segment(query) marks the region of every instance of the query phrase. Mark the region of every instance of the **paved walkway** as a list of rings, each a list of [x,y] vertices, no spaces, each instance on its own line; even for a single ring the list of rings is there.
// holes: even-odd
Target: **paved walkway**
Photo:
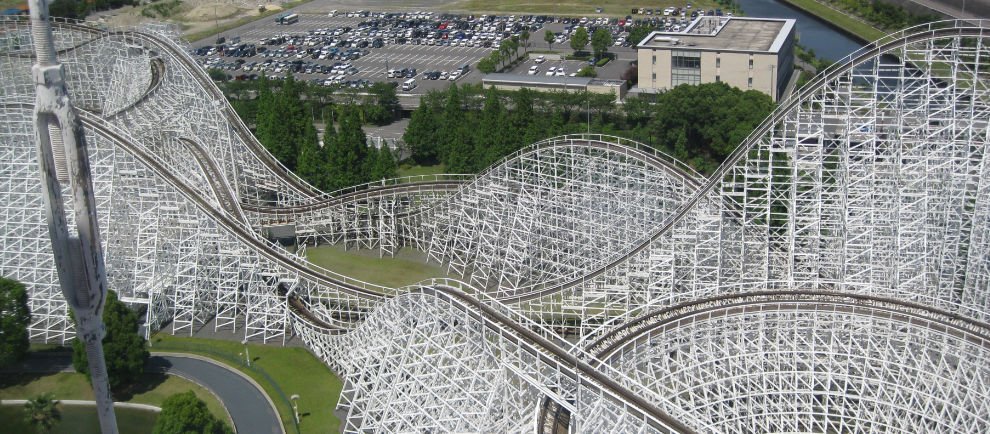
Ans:
[[[216,362],[201,357],[172,354],[153,353],[147,367],[148,371],[177,375],[204,386],[216,394],[229,413],[234,423],[236,432],[250,434],[285,434],[274,406],[265,393],[251,381],[238,371],[226,367]],[[0,370],[0,374],[12,372],[74,372],[71,363],[71,353],[52,353],[50,354],[32,354],[20,364]]]

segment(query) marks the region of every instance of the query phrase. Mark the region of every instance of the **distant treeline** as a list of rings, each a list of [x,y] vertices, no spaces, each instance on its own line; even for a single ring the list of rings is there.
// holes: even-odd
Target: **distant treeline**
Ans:
[[[307,90],[313,91],[315,87],[295,80],[290,76],[284,80],[269,80],[263,77],[250,83],[251,90],[257,91],[257,99],[231,101],[242,108],[249,100],[251,108],[250,119],[256,125],[255,134],[259,141],[284,165],[317,188],[329,192],[375,180],[397,177],[397,164],[393,154],[386,146],[379,149],[368,146],[366,137],[362,129],[362,107],[355,104],[336,104],[331,116],[326,119],[325,133],[321,145],[313,120],[313,107],[322,104],[318,98],[303,98]]]
[[[626,137],[648,144],[691,165],[703,173],[711,173],[770,112],[775,107],[769,96],[756,91],[745,91],[720,83],[695,86],[683,85],[659,94],[627,99],[623,105],[617,105],[614,96],[591,93],[516,91],[501,91],[476,85],[452,86],[447,91],[433,91],[423,97],[419,108],[413,112],[404,139],[416,163],[427,165],[442,162],[451,173],[476,173],[522,147],[552,136],[590,131]]]

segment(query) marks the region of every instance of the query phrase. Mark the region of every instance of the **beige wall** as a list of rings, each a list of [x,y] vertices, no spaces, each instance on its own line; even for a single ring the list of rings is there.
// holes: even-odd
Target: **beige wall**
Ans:
[[[642,88],[662,89],[666,89],[670,87],[671,81],[670,71],[671,67],[671,54],[670,50],[660,49],[640,49],[638,56],[638,76],[639,74],[638,86]],[[653,63],[653,55],[656,54],[656,64]],[[656,73],[656,80],[653,79],[653,73]]]
[[[701,83],[714,83],[717,78],[731,86],[746,90],[753,89],[769,94],[776,100],[778,96],[774,89],[782,88],[780,81],[790,78],[781,69],[777,62],[787,60],[776,54],[753,54],[741,52],[720,52],[704,50],[701,53]],[[639,87],[645,89],[669,89],[671,85],[671,49],[640,49],[638,54],[639,64]],[[748,66],[751,57],[753,61],[753,67]],[[690,49],[682,46],[676,48],[682,50]],[[657,61],[653,62],[654,53]],[[750,78],[752,78],[752,86],[750,86]],[[652,79],[655,72],[656,80]],[[784,68],[790,68],[785,63]]]

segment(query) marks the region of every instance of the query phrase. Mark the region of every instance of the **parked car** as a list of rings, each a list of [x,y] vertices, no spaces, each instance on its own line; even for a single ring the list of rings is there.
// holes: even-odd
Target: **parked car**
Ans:
[[[535,75],[539,73],[539,67],[535,65],[534,65],[529,68],[528,75]]]
[[[540,55],[535,59],[535,63],[540,64],[545,62],[546,61],[546,57],[544,55]]]
[[[547,76],[554,76],[556,71],[556,67],[550,66],[545,74]]]

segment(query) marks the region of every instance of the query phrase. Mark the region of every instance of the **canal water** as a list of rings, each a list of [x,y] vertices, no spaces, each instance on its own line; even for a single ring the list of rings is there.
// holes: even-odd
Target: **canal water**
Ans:
[[[800,45],[813,49],[818,57],[833,61],[841,59],[866,44],[857,40],[835,29],[816,17],[803,11],[778,0],[736,0],[746,16],[766,18],[791,18],[796,20],[797,33]]]

